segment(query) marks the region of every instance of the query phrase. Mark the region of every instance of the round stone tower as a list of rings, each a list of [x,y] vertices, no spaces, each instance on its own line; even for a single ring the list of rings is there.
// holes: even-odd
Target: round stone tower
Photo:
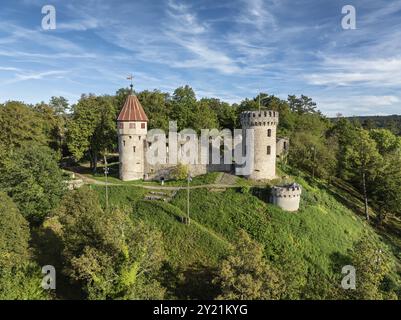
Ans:
[[[246,129],[254,129],[254,171],[248,178],[256,180],[272,179],[276,178],[276,134],[279,117],[278,111],[260,110],[258,111],[246,111],[241,113],[240,120],[243,131],[243,137],[246,138]]]
[[[299,209],[302,190],[301,186],[295,183],[287,185],[279,186],[274,186],[272,189],[271,198],[271,202],[284,210],[292,212],[297,211]]]
[[[126,181],[144,179],[145,146],[146,140],[148,119],[139,101],[135,95],[131,94],[127,98],[117,120],[119,154],[119,175],[121,180]]]

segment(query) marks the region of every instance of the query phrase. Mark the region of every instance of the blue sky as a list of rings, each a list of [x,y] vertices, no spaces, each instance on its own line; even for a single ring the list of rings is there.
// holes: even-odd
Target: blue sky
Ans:
[[[0,12],[0,102],[12,99],[33,103],[47,101],[54,95],[62,95],[74,103],[82,93],[113,94],[117,89],[128,85],[127,75],[133,72],[135,90],[154,89],[170,92],[186,83],[193,87],[199,97],[216,97],[229,102],[238,102],[246,97],[254,97],[260,90],[284,98],[289,94],[305,94],[312,97],[325,114],[364,115],[401,114],[401,0],[206,0],[192,1],[170,0],[127,1],[117,0],[55,0],[51,1],[19,0],[2,0]],[[352,4],[357,12],[357,30],[345,30],[341,28],[342,6]],[[41,23],[43,16],[41,7],[48,4],[54,5],[57,13],[57,30],[42,30]]]

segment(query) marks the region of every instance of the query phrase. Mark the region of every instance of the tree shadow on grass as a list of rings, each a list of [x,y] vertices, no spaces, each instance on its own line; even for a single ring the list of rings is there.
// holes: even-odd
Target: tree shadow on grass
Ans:
[[[50,228],[41,227],[33,229],[32,232],[31,242],[34,250],[34,258],[41,268],[42,266],[49,265],[54,266],[56,271],[56,289],[54,293],[57,299],[66,300],[84,299],[84,295],[79,286],[71,283],[68,277],[65,276],[62,271],[64,266],[61,254],[63,247],[62,242],[58,235]]]
[[[167,290],[167,298],[170,299],[195,300],[206,300],[215,299],[219,293],[219,288],[211,282],[215,276],[217,271],[215,267],[207,266],[197,263],[183,269],[179,267],[173,267],[170,263],[166,263],[162,269],[162,276],[161,283]]]
[[[331,268],[334,274],[338,274],[337,273],[341,274],[342,268],[347,265],[350,265],[351,263],[350,257],[349,256],[339,252],[334,252],[329,256],[331,263]]]

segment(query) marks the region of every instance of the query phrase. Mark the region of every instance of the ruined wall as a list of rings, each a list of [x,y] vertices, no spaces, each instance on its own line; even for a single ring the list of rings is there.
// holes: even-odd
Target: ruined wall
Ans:
[[[222,156],[219,164],[205,164],[201,164],[201,158],[200,147],[199,145],[197,164],[192,164],[186,165],[190,173],[193,177],[205,174],[211,172],[231,172],[233,169],[233,164],[224,164],[224,160]],[[177,165],[173,164],[156,164],[152,165],[145,161],[145,165],[144,169],[145,173],[145,180],[159,180],[163,179],[167,180],[171,178],[171,173]],[[209,163],[211,162],[212,158],[212,148],[210,144],[209,149]],[[166,156],[167,158],[166,163],[168,160],[168,155],[169,157],[168,150]],[[181,152],[179,145],[177,153]],[[149,147],[147,144],[145,151],[146,152]]]

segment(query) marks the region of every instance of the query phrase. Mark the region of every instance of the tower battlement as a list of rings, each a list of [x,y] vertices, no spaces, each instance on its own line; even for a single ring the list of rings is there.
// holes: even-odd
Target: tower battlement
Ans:
[[[301,186],[295,183],[294,184],[282,186],[274,186],[272,189],[272,195],[276,197],[284,197],[282,198],[289,197],[300,197],[302,190]]]
[[[255,127],[266,126],[276,126],[278,125],[279,117],[279,113],[275,111],[269,110],[262,110],[258,111],[246,111],[241,113],[240,117],[240,121],[243,128]]]
[[[254,129],[254,171],[248,178],[256,180],[272,179],[276,178],[276,135],[279,118],[279,113],[271,110],[259,110],[257,111],[245,111],[241,113],[240,120],[243,131],[243,136],[247,135],[246,129]]]

